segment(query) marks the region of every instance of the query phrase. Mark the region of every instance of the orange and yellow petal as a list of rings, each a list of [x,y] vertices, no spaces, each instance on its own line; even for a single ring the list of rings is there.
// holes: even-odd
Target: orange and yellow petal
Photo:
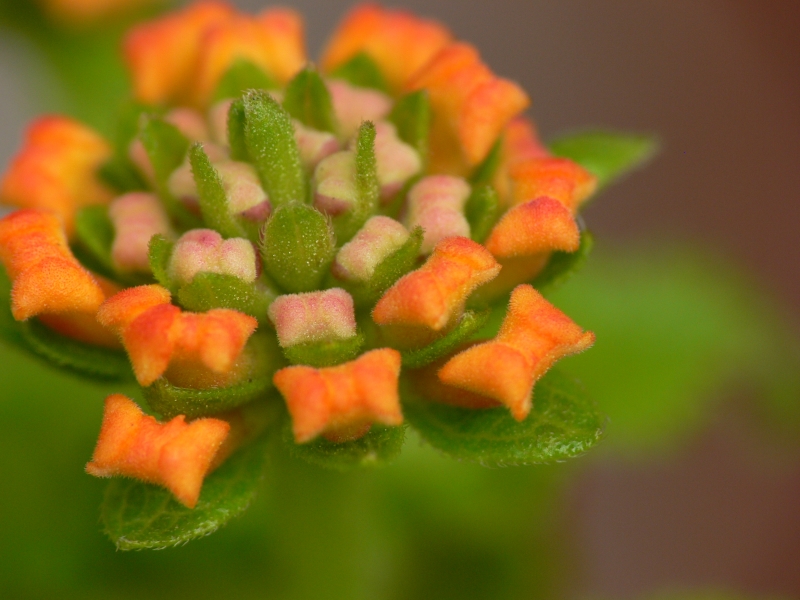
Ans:
[[[98,321],[119,335],[131,361],[138,383],[147,387],[165,373],[171,364],[179,364],[186,369],[206,369],[218,374],[225,374],[232,370],[247,341],[257,327],[256,319],[237,311],[226,309],[214,309],[204,313],[183,312],[180,308],[171,304],[169,291],[159,286],[152,285],[126,289],[105,302],[98,313]]]
[[[73,232],[75,212],[84,206],[109,202],[112,197],[111,191],[104,186],[97,176],[97,169],[111,156],[111,149],[107,142],[92,130],[69,118],[58,116],[50,116],[37,119],[27,128],[22,149],[13,159],[0,184],[0,199],[4,203],[23,208],[50,210],[60,218],[68,234]]]
[[[427,90],[430,96],[433,115],[431,138],[431,166],[434,171],[456,174],[463,174],[484,159],[507,124],[529,105],[529,97],[515,83],[496,77],[482,61],[474,47],[464,43],[452,43],[441,51],[420,71],[416,73],[408,85],[409,90]]]
[[[149,104],[162,104],[182,100],[193,84],[194,72],[200,50],[200,43],[207,29],[215,23],[226,20],[234,14],[234,9],[226,2],[208,0],[192,4],[183,10],[168,15],[159,19],[142,24],[132,29],[124,40],[124,55],[133,80],[134,95],[139,101]]]
[[[258,66],[275,78],[278,83],[284,84],[306,64],[302,19],[296,12],[286,9],[270,9],[255,17],[238,14],[210,25],[203,34],[199,44],[199,52],[193,80],[194,92],[193,103],[202,106],[207,105],[221,78],[237,59],[246,60]]]
[[[450,237],[439,242],[424,265],[401,278],[379,300],[372,313],[373,320],[379,325],[423,328],[435,332],[441,331],[462,313],[465,301],[474,289],[495,277],[500,270],[500,266],[492,255],[481,245],[465,237]]]
[[[400,425],[403,421],[398,392],[398,380],[401,363],[400,353],[390,347],[367,352],[355,360],[337,366],[318,369],[306,366],[292,366],[279,370],[274,376],[274,383],[284,397],[293,422],[293,431],[296,443],[305,443],[321,435],[333,441],[340,442],[363,436],[374,422],[390,426]]]
[[[526,418],[532,407],[532,392],[535,382],[560,358],[586,350],[594,343],[595,337],[592,332],[586,332],[541,296],[531,285],[521,285],[512,292],[508,312],[498,334],[493,340],[473,346],[451,358],[439,371],[439,378],[444,384],[494,399],[508,407],[513,417],[518,420]]]
[[[597,185],[597,178],[575,162],[564,158],[549,157],[521,161],[509,170],[512,183],[512,204],[520,204],[542,196],[548,196],[561,202],[575,214],[578,210],[581,204],[595,192]]]
[[[104,300],[106,296],[98,280],[75,259],[70,250],[59,219],[52,213],[39,210],[25,209],[14,212],[0,220],[0,257],[12,282],[12,313],[15,319],[24,320],[42,314],[59,314],[80,313],[94,315]]]
[[[184,415],[179,416],[166,423],[159,423],[153,417],[145,415],[133,401],[120,394],[113,394],[106,399],[104,415],[99,438],[91,461],[86,466],[86,472],[98,477],[126,476],[165,487],[185,506],[192,508],[196,505],[204,479],[230,430],[230,424],[220,419],[204,418],[186,424]]]
[[[540,139],[534,123],[529,119],[523,116],[518,116],[510,121],[502,133],[501,159],[493,180],[493,184],[498,193],[501,202],[505,205],[510,204],[511,185],[510,172],[517,164],[527,160],[545,158],[550,156],[549,151]]]
[[[323,70],[330,72],[342,65],[359,53],[364,53],[376,63],[392,89],[396,92],[402,90],[413,75],[430,61],[452,38],[450,32],[439,23],[422,19],[403,10],[386,10],[375,4],[369,3],[357,7],[347,15],[331,38],[322,56],[321,63]]]

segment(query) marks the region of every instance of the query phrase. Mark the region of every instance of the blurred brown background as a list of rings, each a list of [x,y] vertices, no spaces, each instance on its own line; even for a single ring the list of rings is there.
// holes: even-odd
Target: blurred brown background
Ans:
[[[690,240],[731,258],[800,314],[800,150],[800,3],[795,0],[559,0],[429,1],[409,0],[392,3],[446,22],[460,38],[473,42],[496,72],[520,82],[533,98],[533,113],[545,138],[562,131],[594,125],[659,133],[664,150],[654,164],[608,192],[587,211],[586,218],[601,243],[652,238]],[[711,431],[659,465],[627,465],[608,461],[592,467],[575,490],[575,530],[588,559],[585,580],[576,586],[592,595],[629,597],[655,587],[726,584],[741,589],[800,597],[800,477],[797,466],[778,463],[767,473],[751,455],[771,451],[768,444],[754,436],[733,416],[722,414]],[[19,143],[22,126],[39,109],[25,76],[37,60],[20,54],[18,40],[0,38],[0,165],[5,165]],[[305,16],[312,56],[351,2],[336,0],[287,0]],[[253,10],[265,4],[257,0],[238,0],[238,5]]]

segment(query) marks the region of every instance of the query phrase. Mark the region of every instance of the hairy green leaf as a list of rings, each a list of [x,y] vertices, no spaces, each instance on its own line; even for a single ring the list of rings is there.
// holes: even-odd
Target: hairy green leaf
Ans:
[[[377,65],[366,53],[358,53],[331,73],[329,77],[343,80],[357,87],[370,88],[386,93],[389,91],[387,82]]]
[[[59,334],[34,319],[19,323],[21,337],[27,347],[36,354],[45,359],[49,365],[71,370],[85,376],[113,380],[128,380],[132,378],[132,372],[128,359],[124,352],[103,347],[90,345]]]
[[[246,162],[252,162],[248,151],[245,134],[246,112],[245,114],[244,100],[240,98],[234,101],[229,108],[227,123],[228,139],[231,159]]]
[[[246,231],[235,219],[230,210],[227,195],[221,177],[210,161],[201,144],[195,144],[191,147],[189,156],[193,175],[197,186],[200,208],[205,225],[216,230],[225,238],[241,237],[246,238]]]
[[[189,509],[177,502],[167,490],[135,480],[116,478],[108,484],[101,509],[101,517],[107,534],[120,550],[161,549],[184,544],[192,540],[209,535],[246,510],[254,498],[267,467],[267,435],[240,450],[206,478],[196,508]]]
[[[106,272],[111,273],[115,271],[111,255],[111,249],[114,239],[115,233],[113,224],[109,218],[107,206],[87,206],[78,211],[75,218],[75,231],[77,240],[91,255],[93,259],[103,267]]]
[[[276,296],[275,292],[258,283],[249,283],[233,275],[206,272],[202,272],[195,275],[191,282],[180,287],[177,294],[178,302],[186,309],[195,312],[204,312],[216,308],[227,308],[239,311],[266,322],[268,308]]]
[[[129,159],[125,156],[113,155],[110,159],[101,165],[97,172],[100,179],[105,183],[119,192],[127,192],[147,189],[147,185]]]
[[[605,419],[577,381],[554,368],[536,384],[533,394],[533,408],[528,418],[521,422],[515,421],[506,408],[474,410],[455,407],[412,397],[404,405],[404,412],[409,423],[434,447],[454,457],[490,465],[532,464],[559,461],[582,454],[595,445],[602,438]]]
[[[317,368],[332,366],[343,363],[356,358],[364,345],[365,339],[362,333],[347,339],[324,342],[312,342],[299,344],[283,349],[284,354],[291,363],[311,366]]]
[[[263,185],[274,208],[293,202],[307,200],[306,180],[303,171],[298,148],[295,140],[294,127],[288,114],[268,93],[261,91],[250,91],[244,96],[243,103],[245,116],[244,135],[247,151],[258,171]]]
[[[555,155],[573,160],[598,177],[599,188],[604,187],[631,171],[640,167],[656,155],[660,146],[656,136],[619,133],[606,131],[592,131],[560,137],[549,145]]]
[[[293,439],[290,424],[286,425],[283,437],[291,455],[318,466],[338,470],[347,470],[359,467],[376,466],[388,464],[400,455],[405,439],[406,426],[392,427],[373,425],[367,434],[354,441],[339,443],[331,442],[321,437],[305,444],[296,444]]]
[[[401,98],[396,103],[388,119],[397,127],[398,137],[416,149],[423,161],[423,165],[427,165],[431,119],[431,111],[430,102],[427,91],[421,90],[409,94]]]
[[[153,115],[142,115],[140,122],[139,137],[144,147],[154,171],[156,189],[169,215],[185,228],[194,228],[202,225],[200,219],[192,213],[169,191],[167,183],[170,176],[183,162],[189,147],[189,142],[183,134],[173,125]]]
[[[590,231],[582,231],[579,249],[572,253],[560,252],[554,252],[545,268],[536,277],[532,284],[536,289],[543,293],[550,293],[568,281],[583,268],[594,245],[594,239]]]
[[[492,311],[487,309],[482,311],[465,311],[456,327],[440,339],[420,349],[402,352],[402,363],[405,368],[413,369],[420,368],[429,364],[444,356],[466,341],[486,324]]]
[[[157,282],[164,287],[174,292],[174,287],[168,272],[169,261],[173,250],[174,244],[161,234],[156,234],[150,240],[148,248],[148,255],[151,270]]]
[[[500,214],[500,209],[498,195],[494,188],[489,185],[481,185],[474,188],[465,206],[465,215],[470,225],[471,238],[480,243],[484,241],[491,231],[497,221]]]
[[[317,289],[334,257],[335,249],[335,239],[328,220],[322,213],[307,205],[294,203],[278,207],[265,225],[261,253],[266,271],[284,289],[291,292],[307,292]]]
[[[298,73],[287,85],[283,102],[283,106],[292,118],[296,119],[306,126],[316,130],[335,133],[337,129],[331,96],[323,80],[314,68],[306,68]]]
[[[213,95],[213,103],[226,99],[236,99],[241,97],[244,92],[253,89],[260,90],[275,89],[279,87],[273,78],[253,63],[241,58],[237,58],[221,78]]]

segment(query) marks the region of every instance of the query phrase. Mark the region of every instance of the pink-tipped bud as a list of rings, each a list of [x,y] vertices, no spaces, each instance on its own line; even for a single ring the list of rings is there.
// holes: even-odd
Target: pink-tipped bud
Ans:
[[[262,186],[256,169],[248,163],[229,160],[223,160],[213,164],[220,176],[228,201],[230,212],[236,214],[243,213],[268,202],[268,197]]]
[[[357,197],[355,151],[341,151],[328,156],[319,163],[314,173],[314,179],[316,183],[315,200],[315,206],[320,210],[333,216],[343,213],[353,205]]]
[[[408,197],[408,205],[405,223],[409,229],[419,226],[425,230],[420,252],[424,254],[430,253],[436,244],[443,239],[456,236],[470,237],[470,226],[464,214],[464,206],[470,194],[470,186],[463,178],[443,175],[424,177],[410,191]]]
[[[114,226],[115,236],[111,251],[114,266],[121,271],[150,272],[148,253],[148,245],[153,236],[159,234],[169,237],[173,235],[168,216],[156,195],[142,192],[132,192],[116,198],[109,206],[109,217]]]
[[[390,97],[378,91],[370,89],[355,87],[341,80],[332,80],[327,82],[331,97],[333,106],[340,128],[340,133],[344,138],[349,139],[355,135],[363,121],[377,121],[386,117],[390,112],[392,105],[392,101]]]
[[[395,126],[387,121],[376,122],[375,155],[376,159],[377,175],[381,190],[381,198],[385,201],[390,199],[400,190],[407,180],[421,171],[422,167],[422,161],[418,152],[399,138]]]
[[[376,216],[369,219],[354,237],[339,250],[332,268],[334,275],[344,280],[355,281],[368,281],[372,276],[376,268],[384,259],[397,250],[409,239],[409,232],[402,224],[386,216]]]
[[[302,343],[349,339],[356,335],[356,324],[353,299],[347,292],[339,288],[333,288],[328,290],[297,294],[283,295],[274,300],[268,309],[268,316],[275,327],[280,345],[285,348]]]
[[[209,140],[209,130],[203,115],[197,111],[186,107],[182,107],[172,109],[165,115],[164,120],[173,125],[189,140],[193,142],[205,141]]]
[[[232,238],[225,241],[217,231],[207,229],[196,229],[188,232],[181,237],[175,245],[168,269],[170,277],[178,283],[190,283],[198,273],[205,272],[233,275],[247,282],[254,282],[257,276],[257,270],[255,249],[250,241],[242,238]]]
[[[321,131],[306,127],[296,119],[293,123],[295,131],[295,137],[300,155],[301,161],[306,168],[312,170],[318,165],[320,161],[338,151],[340,147],[338,140],[331,132]]]

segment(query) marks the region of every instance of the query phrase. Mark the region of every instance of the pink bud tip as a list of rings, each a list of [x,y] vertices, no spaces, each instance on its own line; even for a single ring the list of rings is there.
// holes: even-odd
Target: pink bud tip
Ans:
[[[355,153],[351,151],[339,151],[322,160],[315,169],[314,178],[316,183],[315,206],[322,211],[333,216],[343,213],[354,203],[357,195],[355,176],[356,167],[355,162]]]
[[[409,230],[419,225],[425,232],[421,248],[423,254],[429,253],[440,240],[450,237],[470,237],[470,226],[463,212],[465,204],[470,194],[470,187],[463,178],[443,175],[424,177],[410,190],[408,198],[408,206],[405,222]]]
[[[375,90],[355,87],[341,80],[330,80],[328,86],[332,100],[334,111],[339,123],[341,135],[345,138],[351,138],[356,134],[363,121],[377,121],[383,119],[391,111],[392,101],[387,95]]]
[[[279,296],[270,306],[268,315],[276,329],[280,345],[284,347],[289,347],[302,343],[351,338],[356,335],[356,326],[353,299],[347,292],[339,288],[334,288],[329,290]]]
[[[225,241],[217,231],[207,229],[196,229],[188,232],[181,237],[175,245],[169,265],[169,274],[177,282],[189,284],[198,273],[207,272],[232,275],[248,282],[256,281],[257,273],[255,249],[250,241],[242,238],[232,238]]]
[[[111,253],[115,267],[121,271],[150,272],[148,246],[151,238],[158,233],[170,238],[172,234],[168,216],[158,198],[153,194],[141,192],[132,192],[116,198],[109,207],[109,216],[114,226],[115,236]]]
[[[365,281],[372,277],[376,268],[384,259],[397,250],[409,239],[409,233],[402,224],[386,216],[375,216],[368,220],[365,224],[351,240],[342,246],[337,255],[333,267],[334,274],[341,279],[353,281]]]

